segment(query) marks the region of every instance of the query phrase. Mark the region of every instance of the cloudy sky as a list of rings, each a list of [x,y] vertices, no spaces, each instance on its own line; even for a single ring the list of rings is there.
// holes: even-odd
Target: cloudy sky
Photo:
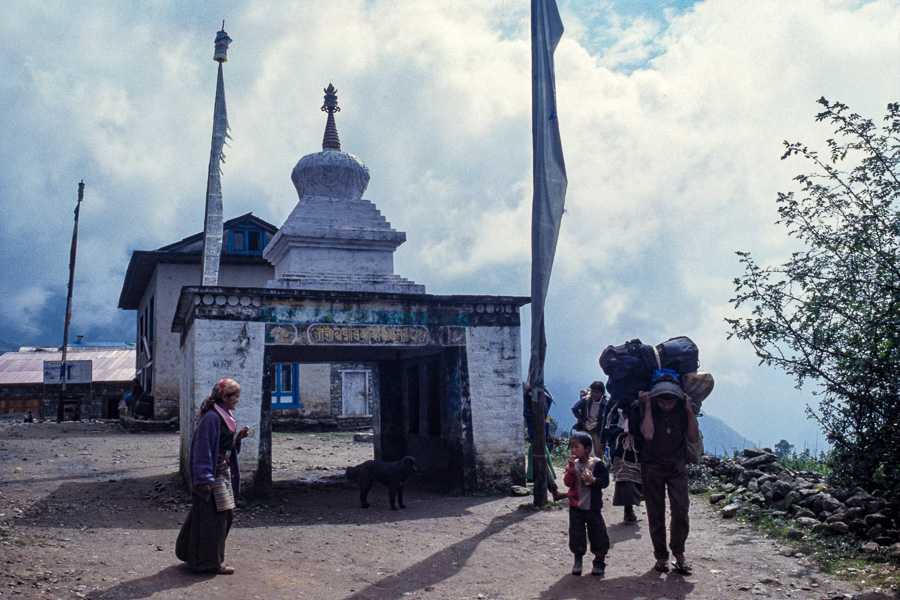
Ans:
[[[231,137],[223,178],[226,219],[249,212],[280,226],[297,201],[289,173],[299,158],[322,148],[322,90],[330,81],[337,89],[342,110],[336,118],[344,150],[362,158],[373,175],[366,195],[409,240],[395,255],[396,272],[426,286],[430,293],[529,295],[531,182],[529,4],[524,0],[312,0],[84,2],[6,0],[0,7],[0,233],[0,346],[61,344],[72,215],[80,179],[87,184],[80,225],[72,336],[111,340],[134,340],[134,315],[115,308],[131,251],[161,247],[201,230],[216,72],[212,43],[223,19],[233,41],[225,71]],[[686,334],[698,342],[702,368],[713,373],[718,383],[705,408],[754,442],[823,445],[803,409],[814,398],[777,371],[760,366],[748,344],[726,338],[736,275],[742,273],[734,251],[750,250],[760,262],[782,261],[794,246],[776,224],[776,192],[796,189],[792,178],[810,168],[799,160],[780,161],[783,140],[820,144],[833,132],[814,121],[819,96],[842,102],[879,121],[888,102],[900,100],[900,4],[897,0],[705,1],[558,0],[566,31],[556,53],[558,109],[569,181],[564,218],[548,302],[547,382],[562,406],[572,404],[576,390],[601,377],[596,359],[603,347],[636,337],[651,343]],[[523,328],[523,353],[529,347],[527,318]]]

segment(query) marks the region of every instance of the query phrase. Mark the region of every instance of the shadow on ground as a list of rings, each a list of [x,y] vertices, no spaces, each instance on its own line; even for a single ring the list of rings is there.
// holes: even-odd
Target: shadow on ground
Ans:
[[[120,583],[105,590],[92,592],[86,597],[91,600],[99,600],[126,598],[137,600],[150,597],[158,592],[186,588],[213,579],[216,575],[191,572],[185,565],[172,565],[161,570],[155,574]],[[185,597],[191,597],[190,592],[186,590]]]
[[[408,487],[405,494],[406,509],[390,510],[386,486],[374,486],[369,496],[370,508],[362,509],[359,504],[358,488],[341,479],[327,483],[319,482],[310,484],[294,481],[274,482],[272,498],[264,502],[245,503],[237,509],[235,516],[237,525],[245,528],[279,526],[293,526],[354,523],[360,524],[387,523],[468,515],[473,507],[497,499],[491,496],[454,496]],[[95,473],[83,479],[63,481],[55,490],[36,502],[22,515],[23,519],[39,526],[108,529],[157,529],[161,519],[182,522],[191,506],[176,474],[159,476],[110,478],[109,474]],[[154,511],[165,511],[160,515],[135,522],[134,515],[138,512],[152,516]],[[67,519],[65,515],[78,511],[78,519]],[[417,510],[420,506],[428,510]]]
[[[419,590],[425,590],[458,574],[465,566],[479,544],[514,524],[522,521],[535,513],[531,511],[519,510],[494,517],[488,525],[479,533],[442,549],[426,558],[403,570],[383,578],[348,596],[346,600],[371,600],[377,598],[398,598]]]

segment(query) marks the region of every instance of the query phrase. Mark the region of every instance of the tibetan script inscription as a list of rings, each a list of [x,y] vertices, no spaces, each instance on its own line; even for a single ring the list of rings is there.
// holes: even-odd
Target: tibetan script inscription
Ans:
[[[314,345],[321,344],[383,345],[426,345],[428,341],[428,332],[425,326],[370,325],[314,324],[309,326],[307,334],[309,343]]]

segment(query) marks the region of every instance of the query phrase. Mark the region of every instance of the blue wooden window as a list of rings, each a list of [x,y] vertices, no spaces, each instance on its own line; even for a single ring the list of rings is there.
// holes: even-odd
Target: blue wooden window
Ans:
[[[233,254],[261,254],[266,244],[266,232],[258,229],[234,229],[228,231],[228,251]]]
[[[272,393],[272,408],[302,408],[299,399],[298,383],[299,383],[299,364],[277,364],[275,371],[275,386]]]

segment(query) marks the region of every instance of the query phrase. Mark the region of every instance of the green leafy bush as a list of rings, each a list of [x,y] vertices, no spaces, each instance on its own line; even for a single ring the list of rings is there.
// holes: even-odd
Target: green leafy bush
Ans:
[[[882,128],[848,110],[847,106],[822,99],[818,102],[825,108],[815,119],[835,126],[836,137],[826,140],[827,150],[824,156],[800,143],[787,143],[783,159],[800,157],[809,162],[814,172],[795,177],[801,191],[777,194],[779,222],[803,247],[781,265],[758,264],[748,252],[737,252],[745,272],[735,280],[736,297],[731,300],[735,307],[749,306],[749,314],[728,320],[732,335],[750,342],[761,362],[778,367],[796,378],[798,387],[810,381],[819,400],[818,411],[807,410],[819,422],[833,450],[827,457],[834,483],[847,487],[858,485],[896,495],[900,481],[897,469],[881,470],[881,484],[875,482],[875,474],[882,465],[900,465],[900,303],[900,213],[893,204],[900,196],[900,104],[889,104]]]

